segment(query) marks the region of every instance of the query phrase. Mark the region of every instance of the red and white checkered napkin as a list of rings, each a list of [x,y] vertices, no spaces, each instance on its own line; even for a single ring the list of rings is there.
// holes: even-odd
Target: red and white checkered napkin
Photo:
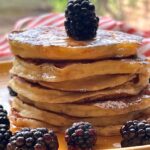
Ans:
[[[126,24],[120,21],[116,21],[108,17],[100,17],[100,21],[99,25],[101,29],[116,30],[117,30],[132,34],[136,34],[144,37],[143,43],[140,48],[139,51],[140,54],[144,56],[149,56],[150,58],[150,31],[140,31],[134,28],[133,28]],[[40,16],[34,17],[29,17],[19,20],[15,25],[13,29],[13,30],[28,29],[40,26],[47,26],[45,25],[52,26],[63,26],[65,18],[64,19],[64,14],[60,14],[50,13],[49,14],[45,14]],[[3,60],[12,58],[12,54],[10,51],[9,45],[7,39],[7,34],[3,35],[0,35],[0,60]]]

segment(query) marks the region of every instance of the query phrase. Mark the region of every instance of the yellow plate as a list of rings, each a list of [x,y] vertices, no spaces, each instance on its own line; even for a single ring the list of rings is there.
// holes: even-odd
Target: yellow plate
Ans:
[[[9,80],[9,71],[12,66],[12,62],[11,61],[7,61],[5,62],[1,62],[0,65],[0,104],[4,105],[4,106],[9,112],[9,101],[8,103],[9,98],[7,88],[6,88],[8,80]],[[119,149],[124,150],[150,150],[150,145],[140,146],[128,148],[120,148],[120,137],[99,137],[97,143],[97,147],[96,145],[95,150],[115,150]],[[67,150],[67,147],[64,140],[64,136],[62,135],[58,135],[59,143],[60,146],[59,150]]]

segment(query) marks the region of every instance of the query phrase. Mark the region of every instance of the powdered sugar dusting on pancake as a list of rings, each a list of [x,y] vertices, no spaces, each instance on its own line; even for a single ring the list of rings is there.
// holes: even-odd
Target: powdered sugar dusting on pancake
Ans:
[[[116,44],[121,43],[140,43],[142,39],[142,37],[137,36],[128,34],[126,33],[116,31],[112,31],[100,30],[101,29],[98,30],[96,38],[89,41],[76,41],[68,37],[64,29],[65,28],[51,27],[40,27],[36,28],[24,31],[16,31],[12,32],[9,36],[9,39],[21,43],[33,45],[48,46],[50,46],[73,47],[77,48],[78,47],[82,48],[87,47],[100,46],[104,46]]]

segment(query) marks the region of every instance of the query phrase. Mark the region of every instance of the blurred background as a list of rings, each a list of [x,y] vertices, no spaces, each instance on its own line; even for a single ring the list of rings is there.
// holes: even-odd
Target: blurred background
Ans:
[[[64,12],[66,6],[67,0],[0,0],[0,34],[3,33],[10,31],[17,20],[23,18],[23,17],[40,15],[40,14],[52,12]],[[150,0],[91,0],[92,2],[96,4],[97,14],[99,15],[106,16],[110,16],[118,20],[122,20],[134,27],[136,27],[142,30],[150,30]]]

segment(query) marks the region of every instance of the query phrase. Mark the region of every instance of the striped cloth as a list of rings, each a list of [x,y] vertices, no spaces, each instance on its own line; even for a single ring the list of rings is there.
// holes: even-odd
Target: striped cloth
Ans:
[[[101,29],[114,30],[122,31],[128,33],[132,34],[136,34],[144,37],[143,43],[142,44],[139,50],[138,50],[140,55],[145,56],[150,56],[150,31],[140,31],[136,29],[131,27],[123,22],[114,20],[108,17],[100,17],[100,21],[99,25]],[[63,26],[64,20],[65,20],[64,15],[65,14],[48,13],[50,14],[46,14],[34,17],[30,17],[24,18],[18,21],[14,26],[13,30],[28,29],[40,26],[47,26],[45,25],[52,26]],[[10,52],[10,48],[8,43],[7,36],[9,34],[4,34],[6,35],[0,35],[0,60],[4,60],[12,58],[12,53]]]

